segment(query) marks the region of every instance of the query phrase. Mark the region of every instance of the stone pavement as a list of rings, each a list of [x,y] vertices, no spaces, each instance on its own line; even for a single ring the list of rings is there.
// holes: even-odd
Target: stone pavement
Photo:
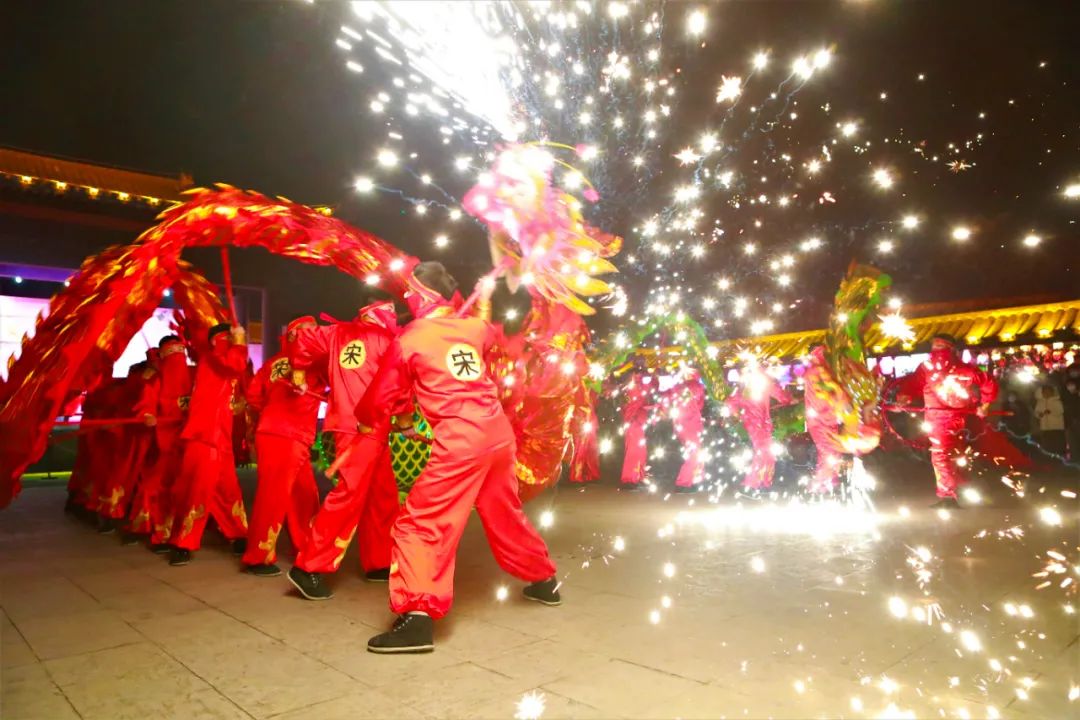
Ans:
[[[475,518],[460,548],[454,612],[437,627],[437,652],[426,656],[377,657],[364,651],[367,638],[389,624],[385,587],[360,581],[353,550],[333,582],[336,598],[322,603],[301,601],[284,580],[247,577],[216,537],[187,567],[172,568],[142,547],[124,547],[61,513],[64,491],[59,487],[29,487],[0,517],[1,717],[8,719],[237,718],[513,718],[527,693],[543,699],[543,718],[1074,717],[1080,702],[1069,702],[1069,689],[1080,682],[1077,616],[1057,574],[1051,587],[1036,591],[1048,547],[1076,560],[1076,500],[1059,494],[1073,479],[1043,489],[1031,481],[1022,502],[990,491],[987,505],[941,518],[926,508],[927,494],[881,501],[877,527],[857,513],[769,506],[737,512],[731,499],[709,507],[701,497],[620,493],[610,488],[561,488],[528,506],[534,518],[550,507],[554,523],[545,531],[565,579],[563,607],[548,608],[520,600],[520,585],[496,568]],[[1064,516],[1062,527],[1039,509],[1052,505]],[[503,602],[496,595],[504,584],[511,592]]]

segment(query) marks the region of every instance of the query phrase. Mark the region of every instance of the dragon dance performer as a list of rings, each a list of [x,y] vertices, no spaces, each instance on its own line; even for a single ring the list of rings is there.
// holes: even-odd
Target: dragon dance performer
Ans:
[[[130,419],[142,418],[142,424],[125,424],[117,427],[117,448],[100,494],[98,511],[100,516],[99,533],[111,533],[119,529],[127,515],[144,470],[145,461],[153,450],[155,416],[159,383],[158,373],[155,365],[156,348],[147,354],[147,361],[133,365],[125,382],[124,405],[120,410],[119,418]],[[125,531],[123,535],[123,544],[134,544],[136,540],[132,533]]]
[[[662,401],[668,409],[677,437],[683,448],[684,461],[676,479],[677,491],[691,491],[701,482],[703,469],[701,459],[701,437],[704,429],[703,412],[705,401],[705,391],[699,375],[695,370],[683,368],[680,372],[681,376],[676,384],[661,394]]]
[[[965,455],[968,445],[965,429],[968,416],[973,413],[984,418],[998,391],[998,385],[991,375],[961,361],[956,352],[956,341],[952,336],[940,334],[932,338],[930,357],[911,374],[899,379],[895,384],[897,403],[902,406],[909,404],[915,395],[922,393],[925,412],[925,422],[929,427],[930,457],[936,479],[936,493],[939,500],[933,507],[958,507],[957,488],[968,480],[963,468],[968,464],[960,459]]]
[[[258,417],[255,435],[258,481],[248,532],[248,543],[241,563],[249,574],[266,577],[279,576],[282,570],[275,564],[277,539],[286,521],[294,549],[300,550],[306,541],[311,521],[319,506],[319,495],[311,465],[310,448],[314,441],[320,398],[315,392],[300,392],[292,382],[293,372],[289,358],[300,332],[318,327],[314,317],[304,316],[290,322],[282,339],[282,350],[262,366],[247,389],[247,405]]]
[[[311,531],[287,577],[306,600],[327,600],[333,595],[322,579],[322,574],[338,570],[359,524],[360,561],[367,581],[386,582],[390,572],[390,530],[398,510],[398,494],[392,468],[388,438],[390,415],[386,407],[372,401],[369,391],[399,331],[393,302],[380,302],[363,307],[354,321],[306,329],[299,333],[291,355],[295,383],[305,389],[317,379],[328,378],[330,388],[329,403],[323,429],[334,436],[340,482],[325,498],[311,525]]]
[[[390,631],[371,638],[367,649],[377,653],[413,653],[433,651],[433,620],[445,616],[452,603],[456,550],[474,505],[498,564],[507,572],[529,583],[524,592],[527,599],[550,605],[561,604],[555,567],[545,544],[522,510],[515,470],[515,439],[486,360],[497,331],[480,318],[456,316],[450,301],[458,284],[440,263],[420,263],[412,273],[419,286],[404,297],[414,317],[394,345],[401,391],[391,407],[399,428],[407,429],[412,420],[412,395],[434,430],[434,444],[429,462],[414,485],[391,532],[394,542],[390,578],[390,606],[398,616]]]
[[[839,408],[846,404],[844,391],[833,375],[825,356],[825,346],[819,345],[811,351],[804,379],[804,395],[806,428],[816,448],[817,457],[813,481],[809,490],[818,493],[826,493],[835,488],[846,461],[847,453],[840,440],[840,427],[843,421],[839,416]]]
[[[753,450],[753,457],[743,483],[745,489],[763,489],[771,486],[776,462],[772,447],[773,437],[773,426],[769,407],[773,400],[780,404],[789,404],[793,399],[754,361],[750,361],[744,369],[740,391],[731,395],[726,402],[727,408],[739,418],[749,437]]]
[[[171,494],[174,478],[179,468],[181,443],[180,436],[193,383],[191,369],[188,365],[184,342],[177,335],[169,335],[160,340],[158,346],[158,385],[154,415],[154,441],[157,451],[153,460],[144,472],[131,509],[129,530],[133,535],[150,535],[150,549],[159,554],[170,552],[168,542],[173,524],[165,519],[171,516]]]
[[[624,434],[624,458],[621,474],[620,483],[622,488],[637,488],[646,476],[648,453],[647,446],[646,429],[655,406],[653,399],[653,378],[644,371],[634,372],[623,392],[625,399],[622,411]]]
[[[247,522],[235,467],[232,442],[233,420],[232,402],[235,388],[246,369],[248,355],[244,328],[222,323],[209,329],[208,348],[199,356],[187,421],[181,435],[183,443],[180,471],[173,492],[173,529],[169,540],[173,547],[169,565],[186,565],[191,561],[191,552],[199,549],[207,520],[212,514],[223,535],[232,542],[234,554],[242,555],[246,546]]]
[[[92,427],[78,435],[76,461],[68,485],[68,500],[66,509],[77,514],[83,519],[96,522],[98,503],[95,487],[99,478],[104,479],[114,458],[118,437],[111,427]],[[119,417],[125,379],[114,378],[109,375],[99,385],[86,393],[82,406],[82,419],[88,421]]]

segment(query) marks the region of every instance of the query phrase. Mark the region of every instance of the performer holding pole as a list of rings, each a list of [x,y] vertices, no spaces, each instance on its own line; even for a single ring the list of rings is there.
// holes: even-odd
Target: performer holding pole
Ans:
[[[190,562],[192,551],[199,549],[207,520],[211,514],[226,538],[232,541],[234,554],[242,555],[246,547],[247,521],[235,470],[232,445],[233,417],[231,403],[236,386],[247,366],[248,355],[244,328],[222,323],[211,328],[208,333],[209,347],[199,358],[187,422],[181,436],[184,442],[180,472],[174,491],[174,525],[170,542],[174,547],[169,565],[185,565]]]
[[[307,600],[327,600],[333,595],[322,579],[322,574],[338,570],[359,524],[360,561],[367,581],[386,582],[390,572],[390,528],[398,511],[398,493],[392,470],[388,439],[390,410],[372,401],[368,392],[398,331],[393,302],[379,302],[362,308],[354,321],[319,327],[310,326],[299,332],[291,354],[295,382],[307,393],[309,386],[324,386],[328,376],[331,394],[323,431],[334,435],[337,458],[329,474],[337,473],[340,481],[324,500],[311,525],[311,531],[287,578]]]
[[[955,338],[940,333],[932,338],[930,358],[910,374],[895,382],[896,400],[901,406],[909,405],[915,395],[922,393],[930,445],[930,459],[936,476],[936,492],[939,499],[932,507],[958,508],[957,491],[959,486],[967,481],[965,470],[967,463],[964,455],[969,446],[965,433],[967,416],[973,412],[981,417],[986,415],[998,392],[998,385],[992,376],[967,363],[963,363],[957,355]]]
[[[319,506],[319,495],[311,465],[310,448],[314,440],[320,400],[315,393],[302,393],[293,384],[289,355],[300,332],[318,326],[312,316],[304,316],[290,322],[282,339],[282,351],[262,366],[247,391],[247,404],[258,416],[255,439],[258,481],[248,534],[247,548],[242,560],[245,571],[256,576],[270,577],[280,575],[282,570],[275,564],[277,539],[286,520],[294,549],[299,551],[305,543],[311,520]]]
[[[400,392],[392,407],[399,427],[407,427],[412,419],[412,395],[432,427],[435,439],[430,460],[413,487],[392,532],[394,543],[389,581],[391,609],[399,615],[388,632],[370,638],[367,649],[376,653],[416,653],[433,651],[433,620],[444,616],[452,606],[455,554],[470,513],[475,506],[496,560],[505,571],[531,584],[524,589],[525,598],[549,605],[561,604],[555,567],[544,542],[522,510],[515,470],[515,441],[512,427],[500,404],[498,387],[490,375],[485,358],[496,336],[492,325],[478,318],[456,316],[450,301],[458,284],[439,262],[417,264],[412,276],[418,284],[405,298],[415,319],[406,327],[394,348],[400,355]]]

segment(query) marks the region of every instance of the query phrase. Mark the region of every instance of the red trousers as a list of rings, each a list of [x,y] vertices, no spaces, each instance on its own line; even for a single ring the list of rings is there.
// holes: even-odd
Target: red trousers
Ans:
[[[168,435],[158,432],[158,454],[144,476],[131,511],[131,531],[138,533],[151,533],[151,544],[163,544],[169,541],[173,526],[173,495],[176,478],[180,470],[183,446],[177,431]]]
[[[245,538],[247,533],[247,521],[235,468],[231,443],[225,442],[220,447],[193,440],[183,442],[180,470],[173,492],[173,526],[170,542],[179,549],[199,550],[207,519],[212,515],[223,535],[230,540]]]
[[[630,420],[624,432],[624,461],[621,474],[621,484],[638,484],[644,479],[647,465],[647,446],[645,428],[645,418],[639,420]]]
[[[931,463],[935,471],[936,483],[936,493],[939,498],[956,498],[958,486],[966,482],[966,477],[962,467],[956,461],[962,456],[965,448],[966,417],[962,412],[928,410],[925,414],[926,421],[931,427],[929,434]]]
[[[292,546],[299,551],[305,543],[311,521],[319,506],[319,496],[310,460],[310,448],[304,443],[288,437],[257,432],[255,441],[258,475],[258,481],[248,533],[247,549],[241,561],[246,565],[273,564],[276,560],[276,547],[278,535],[287,520]]]
[[[390,604],[395,613],[422,611],[437,619],[450,610],[453,598],[453,580],[457,548],[472,509],[475,505],[496,561],[508,573],[529,583],[551,578],[556,570],[543,540],[522,511],[515,472],[515,448],[513,443],[492,449],[478,457],[466,457],[436,442],[428,464],[414,485],[392,530],[394,544],[389,584]]]
[[[840,471],[844,464],[846,456],[839,442],[836,423],[821,417],[807,417],[806,422],[807,429],[815,445],[817,458],[813,481],[810,488],[811,492],[828,492],[835,487],[839,478]]]
[[[391,546],[390,531],[399,510],[398,493],[392,469],[390,453],[385,434],[354,434],[336,433],[336,453],[350,453],[339,469],[339,482],[326,497],[311,524],[311,530],[306,543],[297,555],[296,566],[307,572],[336,572],[359,525],[359,549],[361,565],[365,571],[387,568],[391,563]]]
[[[124,429],[117,447],[117,454],[111,459],[112,465],[105,477],[104,485],[98,499],[98,513],[104,517],[115,519],[126,517],[139,481],[145,470],[145,462],[153,444],[153,431],[143,427]]]
[[[678,438],[683,447],[684,461],[676,480],[676,487],[692,487],[702,481],[702,463],[700,459],[700,446],[703,429],[703,422],[700,411],[688,409],[685,414],[675,425],[675,430]]]

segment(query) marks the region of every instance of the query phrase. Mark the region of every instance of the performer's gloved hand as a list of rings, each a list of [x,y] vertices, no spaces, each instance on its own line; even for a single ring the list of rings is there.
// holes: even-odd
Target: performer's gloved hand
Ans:
[[[155,416],[149,413],[144,415],[143,420],[145,427],[153,427],[157,425],[157,420]]]
[[[977,416],[981,418],[985,418],[988,414],[989,410],[989,404],[984,403],[979,406],[976,412]]]
[[[240,345],[246,344],[246,332],[243,326],[237,325],[231,329],[231,334],[233,342]]]

